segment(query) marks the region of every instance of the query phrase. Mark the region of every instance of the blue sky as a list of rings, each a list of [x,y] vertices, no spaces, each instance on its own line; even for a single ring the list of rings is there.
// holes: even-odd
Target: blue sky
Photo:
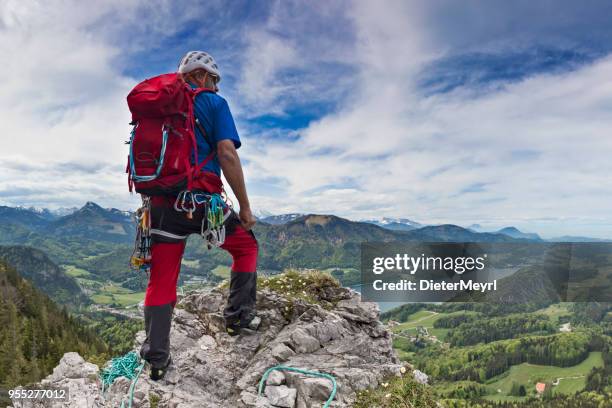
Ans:
[[[389,216],[412,218],[423,223],[479,224],[491,228],[512,225],[547,236],[574,235],[612,237],[610,158],[612,154],[612,3],[604,1],[463,1],[216,2],[146,1],[100,1],[93,7],[78,1],[21,2],[10,0],[0,3],[0,51],[8,57],[0,68],[3,81],[0,97],[0,204],[58,208],[79,206],[90,199],[108,207],[134,208],[138,201],[127,193],[124,167],[129,116],[124,100],[129,89],[142,78],[174,70],[184,52],[198,48],[212,53],[222,70],[221,94],[228,99],[244,142],[241,152],[254,209],[274,213],[297,212],[332,213],[357,220]]]

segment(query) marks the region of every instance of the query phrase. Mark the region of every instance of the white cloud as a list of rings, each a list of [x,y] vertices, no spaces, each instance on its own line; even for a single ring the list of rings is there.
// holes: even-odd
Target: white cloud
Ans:
[[[245,142],[240,154],[244,157],[254,206],[274,212],[330,212],[349,217],[403,216],[426,222],[479,223],[494,226],[514,224],[523,229],[554,234],[610,236],[611,156],[612,59],[605,57],[572,72],[536,75],[497,89],[456,89],[452,93],[424,96],[416,83],[423,69],[443,55],[485,47],[503,53],[495,46],[523,46],[537,37],[555,38],[547,30],[561,26],[548,20],[522,37],[514,32],[503,13],[492,13],[495,24],[477,24],[484,16],[475,8],[460,12],[461,22],[450,21],[442,8],[425,3],[392,1],[383,3],[360,2],[313,6],[297,2],[276,2],[264,24],[228,24],[225,30],[240,30],[244,44],[232,42],[227,54],[237,58],[226,70],[238,83],[223,83],[238,120],[267,114],[286,115],[288,110],[306,102],[331,102],[335,108],[296,133],[279,129],[260,130],[240,120]],[[0,67],[3,80],[0,98],[0,204],[68,207],[91,200],[123,208],[133,207],[137,200],[128,196],[122,167],[125,160],[129,115],[123,98],[136,81],[122,73],[131,53],[169,36],[195,16],[187,8],[173,7],[173,2],[104,2],[92,7],[82,2],[3,2],[0,6],[0,54],[8,56]],[[170,67],[178,56],[167,56]]]
[[[295,49],[289,41],[277,37],[264,31],[256,30],[248,34],[248,47],[242,67],[241,94],[246,104],[256,104],[268,107],[267,111],[274,109],[273,104],[278,96],[291,91],[291,85],[280,81],[277,77],[281,70],[294,67],[299,63]],[[275,112],[282,113],[282,109]]]
[[[357,57],[353,48],[351,20],[345,15],[345,10],[351,5],[346,2],[326,3],[311,3],[296,1],[272,2],[267,18],[260,24],[246,25],[242,32],[245,46],[243,52],[238,53],[235,63],[239,63],[240,73],[235,84],[237,105],[237,112],[250,118],[264,115],[285,116],[288,109],[320,102],[338,101],[345,90],[354,84],[355,78],[343,71],[355,64]]]
[[[137,200],[126,193],[126,177],[121,171],[127,152],[124,142],[128,138],[130,117],[124,98],[136,81],[121,74],[122,46],[127,39],[117,40],[116,35],[127,27],[149,31],[168,19],[155,18],[149,3],[116,1],[102,2],[93,7],[87,3],[75,1],[29,2],[7,1],[0,4],[0,53],[6,57],[0,67],[0,77],[4,79],[0,96],[0,122],[3,126],[0,141],[0,202],[15,205],[31,205],[57,207],[78,205],[88,200],[121,207],[133,207]],[[33,166],[27,172],[9,167],[14,160]],[[133,12],[140,8],[148,17],[136,26],[137,15]],[[94,163],[107,170],[95,173],[88,165]],[[169,2],[157,2],[157,12],[163,12]]]
[[[331,207],[339,214],[356,218],[372,217],[377,212],[361,203],[378,203],[384,215],[406,216],[427,222],[514,224],[528,230],[540,230],[547,234],[588,234],[610,236],[609,206],[612,190],[608,175],[612,169],[609,158],[612,153],[612,119],[608,114],[612,101],[612,59],[603,59],[574,72],[552,75],[539,75],[488,93],[460,89],[450,94],[423,97],[414,84],[415,74],[443,50],[427,38],[427,29],[419,25],[420,13],[402,2],[388,6],[354,10],[359,39],[360,71],[363,86],[353,92],[347,105],[338,113],[326,116],[302,131],[299,142],[271,141],[252,158],[254,173],[283,175],[288,185],[286,198],[280,205],[258,197],[270,210],[301,211]],[[311,193],[316,186],[332,186],[320,193]]]

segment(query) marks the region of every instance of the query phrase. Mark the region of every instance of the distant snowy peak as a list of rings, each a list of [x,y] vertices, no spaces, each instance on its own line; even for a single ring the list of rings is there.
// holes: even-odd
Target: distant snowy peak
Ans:
[[[384,217],[380,219],[363,220],[360,222],[364,222],[377,225],[387,229],[396,230],[401,230],[406,231],[415,229],[423,227],[424,225],[415,221],[405,218],[398,218]]]
[[[423,225],[415,221],[405,218],[397,218],[383,217],[380,223],[384,225],[389,224],[401,224],[408,225],[416,227],[422,227]]]
[[[120,210],[113,208],[103,208],[94,202],[89,201],[82,207],[62,207],[55,209],[51,209],[35,207],[29,207],[19,206],[14,208],[21,211],[37,214],[47,219],[54,220],[66,216],[71,215],[80,210],[86,209],[107,211],[112,213],[130,216],[131,212]]]
[[[55,217],[53,213],[49,210],[45,208],[41,208],[30,206],[32,207],[18,206],[15,209],[25,214],[26,213],[34,214],[40,216],[45,219],[52,219]]]
[[[89,213],[108,214],[116,216],[124,217],[129,218],[131,217],[132,213],[131,211],[120,210],[115,208],[104,208],[94,202],[89,201],[81,208],[74,211],[69,215],[79,213]]]
[[[299,213],[288,213],[290,214],[275,215],[271,215],[264,217],[258,218],[263,222],[274,225],[282,225],[292,221],[298,218],[305,216],[305,214]]]
[[[273,214],[268,211],[256,209],[252,211],[253,215],[258,219],[262,219],[264,218],[273,216]]]
[[[79,207],[63,207],[52,210],[48,210],[57,217],[61,217],[66,216],[72,214],[77,211],[78,211]]]

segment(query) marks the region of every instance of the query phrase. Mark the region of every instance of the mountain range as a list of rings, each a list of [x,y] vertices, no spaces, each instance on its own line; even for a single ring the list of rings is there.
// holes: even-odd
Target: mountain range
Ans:
[[[6,207],[0,207],[0,245],[12,246],[3,253],[24,251],[13,246],[28,246],[39,250],[23,256],[38,260],[44,268],[22,262],[14,265],[38,287],[61,303],[66,303],[66,297],[80,299],[72,277],[61,278],[64,268],[73,267],[90,273],[90,278],[102,283],[109,280],[134,290],[142,290],[147,280],[129,268],[128,261],[133,249],[134,222],[130,213],[115,209],[106,209],[89,201],[81,208],[62,216],[43,210]],[[290,267],[303,268],[336,269],[344,285],[359,281],[360,243],[365,242],[414,242],[419,241],[466,242],[509,242],[542,241],[536,234],[526,234],[512,227],[493,232],[478,232],[452,224],[424,226],[408,219],[387,219],[365,222],[352,221],[333,215],[307,214],[289,214],[281,216],[262,217],[254,229],[260,248],[258,268],[276,272]],[[199,239],[191,238],[186,246],[182,277],[192,276],[208,279],[220,279],[211,272],[219,266],[229,266],[232,260],[223,250],[208,251]],[[342,277],[343,271],[353,275]]]
[[[92,202],[87,202],[83,207],[74,211],[62,210],[55,212],[46,209],[42,210],[31,208],[0,206],[0,225],[5,226],[9,225],[21,232],[23,228],[44,235],[49,235],[61,239],[67,237],[93,239],[116,242],[129,242],[133,239],[134,225],[130,212],[118,210],[113,208],[105,209]],[[0,236],[0,244],[4,240]]]
[[[129,241],[134,230],[131,212],[110,208],[103,208],[94,202],[88,202],[81,208],[61,208],[52,210],[44,208],[33,208],[0,206],[0,222],[23,226],[54,235],[64,235],[100,238],[99,233],[103,234],[105,240],[109,239],[118,242]],[[554,242],[608,242],[612,240],[594,238],[582,236],[563,236],[546,239],[541,238],[537,233],[524,232],[513,226],[509,226],[499,229],[488,229],[479,224],[472,224],[464,229],[477,233],[489,233],[506,235],[512,238]],[[379,219],[365,219],[355,222],[372,224],[392,231],[410,231],[433,225],[424,224],[405,218],[383,217]],[[282,225],[312,214],[300,213],[274,214],[264,210],[254,212],[260,223],[275,225]],[[84,217],[90,217],[86,226],[81,222]]]

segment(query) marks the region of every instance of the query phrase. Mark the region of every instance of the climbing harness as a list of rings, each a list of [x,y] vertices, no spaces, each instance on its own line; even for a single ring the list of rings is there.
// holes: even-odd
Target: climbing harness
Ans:
[[[141,194],[142,201],[142,205],[136,212],[136,218],[137,224],[136,235],[133,253],[130,259],[130,264],[133,269],[140,270],[147,272],[150,270],[151,258],[151,198]]]
[[[140,360],[140,358],[136,352],[132,351],[120,357],[113,358],[100,373],[100,377],[102,382],[102,395],[112,385],[116,378],[120,377],[124,377],[132,381],[129,390],[128,408],[132,407],[134,395],[134,390],[138,379],[143,369],[145,362]],[[121,408],[125,408],[125,400],[122,399]]]
[[[323,378],[330,380],[333,386],[332,391],[327,401],[323,406],[323,408],[328,408],[335,397],[337,390],[337,384],[334,376],[328,374],[315,371],[310,371],[282,365],[278,365],[273,367],[266,370],[259,384],[258,395],[261,396],[264,390],[266,381],[271,372],[276,370],[281,371],[290,371],[309,376]]]
[[[215,193],[210,193],[186,191],[182,191],[177,197],[174,203],[174,209],[179,212],[185,212],[188,219],[193,219],[193,214],[198,208],[202,208],[203,214],[201,225],[201,235],[207,242],[207,249],[222,246],[225,240],[226,232],[224,223],[231,214],[231,202],[226,195]]]

